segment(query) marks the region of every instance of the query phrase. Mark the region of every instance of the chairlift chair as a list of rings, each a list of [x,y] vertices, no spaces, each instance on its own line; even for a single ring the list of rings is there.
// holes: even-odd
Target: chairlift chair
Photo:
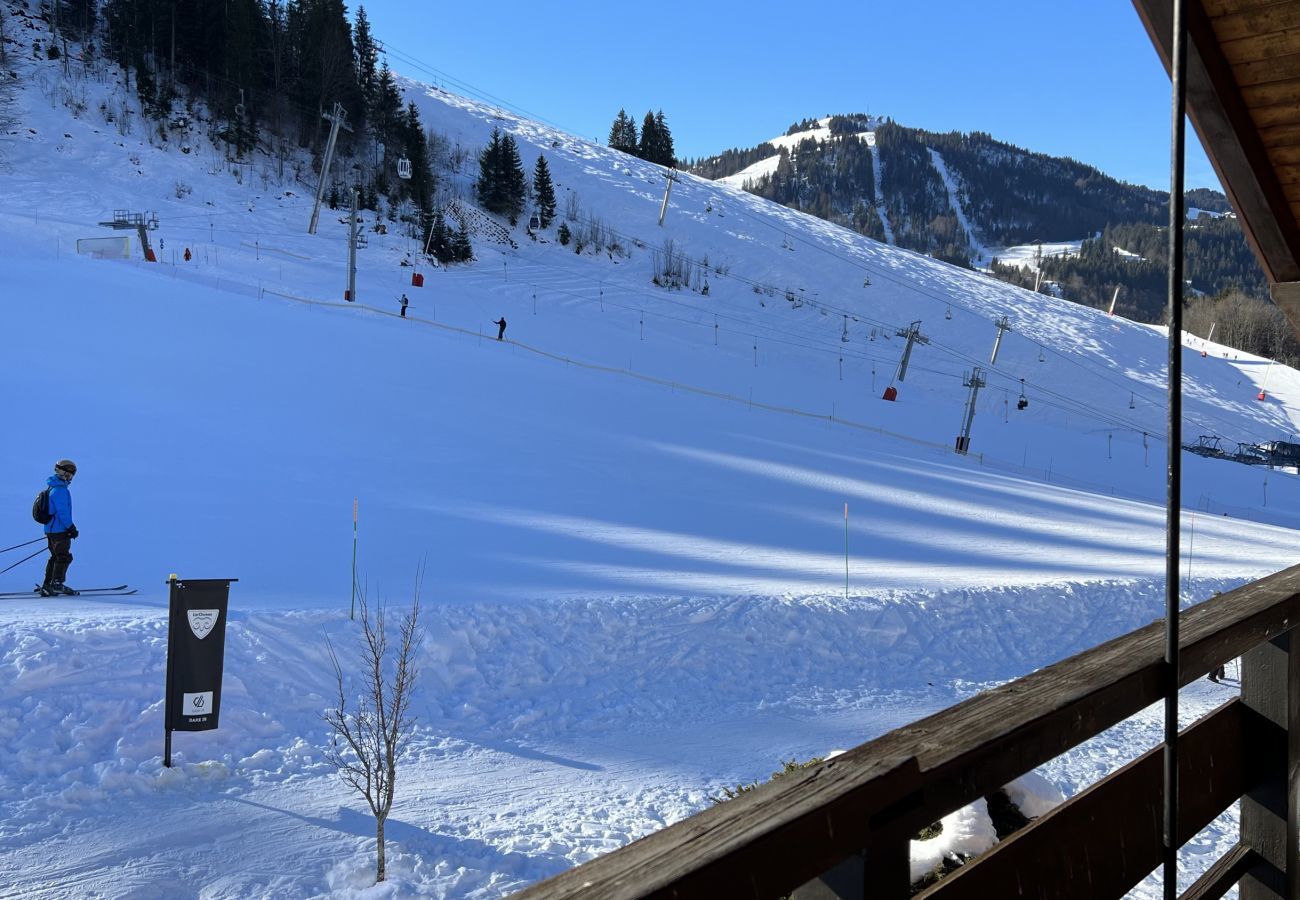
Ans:
[[[1040,350],[1038,356],[1038,362],[1045,362],[1045,355],[1043,350],[1040,345]]]
[[[408,180],[412,177],[412,165],[410,160],[405,157],[400,157],[397,163],[397,172],[399,179]]]
[[[952,313],[951,306],[949,305],[946,310],[945,319],[950,320],[953,318]]]
[[[1017,409],[1022,410],[1026,409],[1028,405],[1028,400],[1024,392],[1024,378],[1020,379],[1021,385],[1021,391],[1017,403]]]

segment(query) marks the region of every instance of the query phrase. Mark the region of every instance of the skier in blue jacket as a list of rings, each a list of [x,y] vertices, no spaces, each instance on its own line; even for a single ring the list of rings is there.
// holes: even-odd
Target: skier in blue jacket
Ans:
[[[77,593],[64,584],[66,573],[73,559],[70,551],[72,540],[78,537],[78,530],[73,522],[71,497],[68,487],[77,470],[75,463],[67,459],[61,459],[55,465],[55,473],[46,480],[49,490],[49,509],[53,518],[43,526],[48,542],[50,555],[40,592],[41,596],[71,595]]]

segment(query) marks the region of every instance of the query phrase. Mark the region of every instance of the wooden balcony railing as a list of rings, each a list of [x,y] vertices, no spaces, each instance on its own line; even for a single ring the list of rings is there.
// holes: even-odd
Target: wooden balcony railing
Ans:
[[[1157,622],[887,734],[803,772],[792,773],[525,890],[520,900],[687,898],[904,898],[909,897],[909,839],[921,828],[989,793],[1161,699],[1164,667],[1162,623]],[[1181,615],[1181,686],[1241,655],[1242,694],[1180,732],[1178,842],[1183,843],[1240,798],[1241,841],[1183,895],[1184,900],[1210,900],[1239,883],[1241,900],[1284,897],[1300,900],[1297,811],[1300,776],[1300,642],[1300,572],[1298,565],[1197,605]],[[1162,761],[1159,746],[1027,826],[921,894],[926,898],[1119,898],[1159,866],[1162,858]]]

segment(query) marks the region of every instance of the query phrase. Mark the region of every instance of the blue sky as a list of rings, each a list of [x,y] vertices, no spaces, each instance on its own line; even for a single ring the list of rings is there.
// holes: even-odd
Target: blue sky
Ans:
[[[1056,0],[1049,4],[1018,0],[895,2],[838,0],[814,5],[727,0],[674,8],[622,2],[494,2],[490,19],[476,3],[438,3],[434,10],[402,0],[368,0],[364,5],[375,35],[390,47],[389,64],[396,72],[476,95],[487,95],[574,133],[603,141],[620,107],[640,122],[647,110],[664,110],[679,157],[703,157],[731,147],[747,147],[782,133],[798,119],[842,112],[869,112],[929,130],[987,131],[994,137],[1035,151],[1076,158],[1122,180],[1168,189],[1170,83],[1129,0]],[[1187,186],[1220,186],[1190,131]]]

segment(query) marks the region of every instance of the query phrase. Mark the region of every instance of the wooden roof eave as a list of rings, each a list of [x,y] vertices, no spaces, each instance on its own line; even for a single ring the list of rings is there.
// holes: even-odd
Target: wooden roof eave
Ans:
[[[1188,43],[1187,78],[1187,108],[1190,119],[1240,221],[1244,234],[1259,260],[1270,283],[1300,282],[1300,230],[1259,132],[1244,101],[1232,66],[1227,62],[1201,0],[1186,0]],[[1132,0],[1167,72],[1171,71],[1173,0]],[[1300,335],[1300,309],[1280,303],[1294,330]]]

